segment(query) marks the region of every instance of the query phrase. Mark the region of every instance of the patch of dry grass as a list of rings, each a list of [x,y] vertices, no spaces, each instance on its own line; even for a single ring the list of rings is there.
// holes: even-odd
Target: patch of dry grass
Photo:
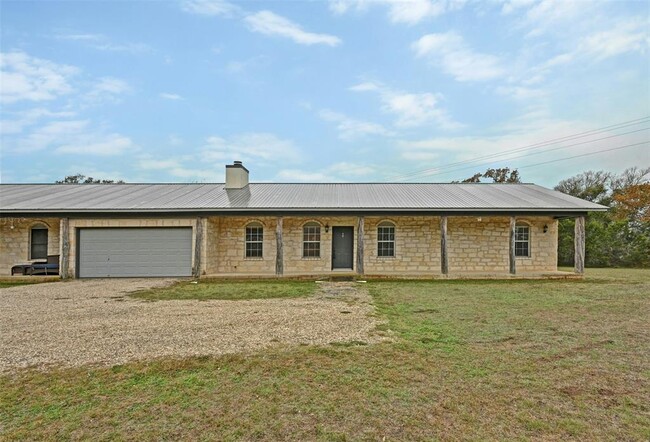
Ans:
[[[650,436],[650,333],[646,324],[650,313],[650,271],[601,270],[588,272],[586,281],[486,281],[372,282],[367,285],[381,314],[387,317],[396,342],[368,345],[280,348],[252,354],[159,361],[104,368],[60,370],[45,373],[29,369],[0,379],[0,439],[92,438],[97,439],[143,439],[380,440],[475,440],[479,439],[558,440],[648,440]]]
[[[153,301],[160,300],[182,300],[187,299],[210,300],[232,300],[255,299],[286,298],[302,297],[311,295],[318,286],[312,281],[288,280],[284,281],[276,280],[251,280],[247,281],[243,280],[236,281],[230,280],[208,280],[189,281],[185,280],[177,282],[167,287],[151,289],[140,291],[130,294],[130,296],[141,299]]]
[[[5,288],[19,286],[23,285],[43,283],[50,282],[56,282],[61,280],[57,277],[47,276],[39,277],[41,276],[17,276],[13,277],[0,277],[0,289]]]

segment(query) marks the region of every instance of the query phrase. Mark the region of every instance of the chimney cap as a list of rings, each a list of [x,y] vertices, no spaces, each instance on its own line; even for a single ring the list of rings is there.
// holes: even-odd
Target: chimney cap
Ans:
[[[249,172],[247,168],[244,166],[243,165],[242,161],[234,161],[232,165],[226,165],[226,168],[240,168],[246,171],[247,172]]]

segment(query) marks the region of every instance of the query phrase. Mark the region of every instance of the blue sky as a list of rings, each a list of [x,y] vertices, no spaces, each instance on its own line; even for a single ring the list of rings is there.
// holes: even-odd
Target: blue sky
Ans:
[[[183,1],[0,1],[1,33],[1,182],[50,182],[75,173],[134,182],[223,182],[224,164],[241,159],[250,170],[252,181],[298,182],[445,181],[461,179],[492,166],[519,168],[524,181],[552,186],[562,179],[589,169],[619,171],[632,166],[650,166],[650,10],[649,2],[560,1],[366,0],[236,2],[187,0]]]

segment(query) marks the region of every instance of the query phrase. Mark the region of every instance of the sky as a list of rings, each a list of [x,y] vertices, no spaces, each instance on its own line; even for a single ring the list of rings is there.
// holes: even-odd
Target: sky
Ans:
[[[215,0],[146,1],[0,1],[0,181],[4,183],[49,182],[74,174],[136,182],[224,182],[224,165],[240,159],[250,171],[252,182],[446,182],[463,179],[492,167],[518,168],[523,181],[552,187],[560,180],[591,169],[618,172],[632,166],[650,167],[650,2],[542,0],[469,1],[461,0],[365,0],[230,2]]]

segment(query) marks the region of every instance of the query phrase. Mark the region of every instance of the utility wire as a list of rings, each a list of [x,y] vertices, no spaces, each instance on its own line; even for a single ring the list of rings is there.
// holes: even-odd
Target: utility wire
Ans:
[[[642,118],[627,121],[579,133],[528,145],[502,152],[453,163],[449,163],[438,167],[421,170],[394,176],[392,180],[399,180],[407,177],[419,175],[430,175],[430,172],[436,172],[444,168],[471,163],[478,161],[506,156],[512,154],[535,149],[563,142],[570,141],[610,130],[616,130],[635,125],[644,123],[650,120],[650,115]],[[570,145],[563,147],[572,147]]]
[[[650,128],[643,128],[632,131],[591,140],[584,141],[568,145],[550,148],[543,151],[533,152],[528,154],[515,156],[507,158],[509,160],[524,158],[529,156],[542,154],[571,147],[592,143],[638,132],[650,130]],[[487,162],[483,162],[467,166],[463,166],[450,169],[446,169],[443,171],[428,173],[423,176],[434,176],[474,168],[492,163],[489,161]],[[404,180],[408,181],[422,176],[413,176]],[[462,165],[462,162],[457,163]]]
[[[649,141],[647,141],[625,145],[593,152],[557,159],[551,160],[544,162],[527,165],[522,166],[517,169],[527,168],[561,161],[593,155],[611,151],[619,150],[623,149],[642,145],[650,143],[650,139]]]

